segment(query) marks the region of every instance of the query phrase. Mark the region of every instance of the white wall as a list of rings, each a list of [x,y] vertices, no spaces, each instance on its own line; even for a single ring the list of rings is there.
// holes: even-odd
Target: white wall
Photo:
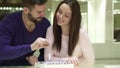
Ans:
[[[96,58],[97,60],[102,62],[103,63],[120,63],[120,52],[119,54],[120,50],[120,43],[117,43],[113,42],[113,13],[112,15],[113,5],[112,0],[106,0],[106,9],[105,24],[105,43],[101,44],[93,44],[94,46]]]

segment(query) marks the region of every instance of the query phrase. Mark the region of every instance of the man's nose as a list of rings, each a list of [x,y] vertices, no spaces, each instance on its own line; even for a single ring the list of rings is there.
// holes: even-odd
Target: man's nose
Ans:
[[[45,12],[41,12],[39,15],[40,17],[44,17],[45,16]]]

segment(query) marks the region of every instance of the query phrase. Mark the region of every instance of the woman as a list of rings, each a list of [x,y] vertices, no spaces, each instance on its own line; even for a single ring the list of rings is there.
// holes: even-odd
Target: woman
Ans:
[[[50,27],[48,28],[46,37],[48,42],[49,42],[49,46],[45,49],[45,61],[51,60],[56,61],[67,61],[71,63],[75,63],[73,64],[78,65],[81,63],[88,62],[86,63],[91,63],[93,64],[95,59],[94,58],[94,54],[92,46],[87,34],[83,28],[81,26],[81,17],[80,6],[77,0],[65,0],[63,1],[59,4],[57,8],[54,16],[53,27]]]

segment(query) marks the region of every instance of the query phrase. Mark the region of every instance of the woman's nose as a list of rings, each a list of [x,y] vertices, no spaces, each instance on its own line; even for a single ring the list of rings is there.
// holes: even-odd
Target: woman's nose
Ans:
[[[59,18],[63,18],[63,14],[61,14],[60,13]]]

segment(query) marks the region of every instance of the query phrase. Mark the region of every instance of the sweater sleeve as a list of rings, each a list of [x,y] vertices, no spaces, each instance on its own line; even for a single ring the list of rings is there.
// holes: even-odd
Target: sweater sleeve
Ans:
[[[12,42],[13,38],[14,34],[13,36],[14,32],[14,29],[13,24],[10,23],[13,23],[12,20],[11,20],[7,18],[6,18],[4,19],[0,22],[0,60],[9,60],[17,58],[22,56],[30,52],[31,52],[30,44],[26,45],[15,45],[15,46],[11,43],[14,42],[13,40]]]
[[[45,61],[51,60],[53,58],[51,58],[53,55],[52,50],[53,38],[52,27],[50,27],[47,29],[46,38],[49,44],[49,46],[45,48],[45,54],[44,52],[45,56]]]
[[[80,57],[79,58],[80,63],[87,63],[94,64],[95,60],[94,52],[93,47],[88,36],[86,31],[82,28],[81,29],[80,33],[79,36],[80,34],[80,39],[78,45],[81,45],[81,50],[83,55],[84,56]]]
[[[53,55],[53,51],[52,47],[54,40],[53,31],[52,26],[50,26],[47,31],[46,36],[46,38],[49,44],[49,46],[45,48],[45,54],[44,52],[45,56],[45,61],[67,61],[67,58],[64,58],[56,57]]]

